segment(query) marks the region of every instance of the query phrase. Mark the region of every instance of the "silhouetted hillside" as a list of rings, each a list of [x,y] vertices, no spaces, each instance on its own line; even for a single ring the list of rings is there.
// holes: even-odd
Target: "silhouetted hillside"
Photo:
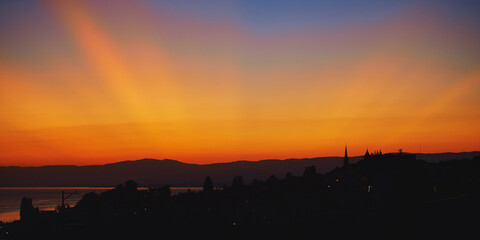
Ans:
[[[416,153],[417,159],[432,163],[435,162],[445,161],[457,159],[471,159],[475,156],[476,156],[480,155],[480,151],[475,151],[471,152],[463,152],[455,153],[451,152],[441,153],[434,154],[436,153]]]
[[[234,176],[230,186],[218,189],[213,188],[214,180],[209,176],[205,177],[202,191],[191,191],[173,195],[169,186],[138,189],[137,181],[129,180],[111,189],[100,193],[88,192],[73,206],[62,204],[54,211],[43,211],[33,205],[33,199],[25,196],[20,203],[20,220],[0,225],[0,239],[146,239],[157,236],[166,239],[216,238],[239,239],[308,239],[312,238],[335,239],[477,239],[476,222],[471,220],[480,214],[479,197],[479,185],[480,156],[470,159],[445,161],[430,163],[416,159],[416,154],[396,153],[383,154],[378,151],[367,154],[356,163],[351,163],[346,155],[343,166],[322,174],[317,173],[315,165],[305,167],[302,176],[287,174],[282,177],[271,176],[263,181],[244,182],[243,176]],[[121,168],[142,165],[152,166],[158,164],[184,167],[189,165],[174,161],[140,160],[107,165]],[[259,164],[289,164],[290,160],[280,161],[263,161]],[[250,162],[238,162],[229,164],[214,164],[221,167],[239,164],[258,165]]]
[[[283,178],[287,172],[296,175],[301,175],[306,166],[316,166],[318,173],[324,173],[342,165],[343,157],[324,157],[318,158],[275,160],[249,161],[242,161],[201,165],[195,164],[188,164],[173,160],[165,159],[166,160],[145,159],[134,161],[126,161],[102,165],[77,166],[63,165],[36,167],[0,167],[0,186],[18,187],[23,186],[114,186],[129,179],[134,179],[144,186],[162,186],[168,184],[172,186],[202,186],[205,176],[211,176],[215,181],[216,186],[229,185],[231,181],[231,176],[243,176],[246,183],[250,183],[253,179],[264,180],[273,175]],[[435,162],[443,160],[471,158],[475,155],[479,156],[480,152],[463,153],[418,154],[418,158],[430,162]],[[350,162],[355,163],[362,157],[351,157]]]

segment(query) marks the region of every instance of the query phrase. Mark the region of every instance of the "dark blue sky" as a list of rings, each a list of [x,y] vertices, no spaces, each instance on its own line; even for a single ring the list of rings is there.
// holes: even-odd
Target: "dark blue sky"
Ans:
[[[192,14],[203,19],[214,21],[219,21],[227,19],[236,19],[237,23],[250,30],[263,32],[289,30],[293,28],[334,28],[345,24],[358,23],[367,23],[381,20],[406,11],[410,11],[441,12],[455,18],[471,18],[479,20],[480,1],[466,0],[453,1],[449,0],[421,1],[407,0],[403,1],[381,0],[371,0],[361,1],[357,0],[327,1],[303,0],[305,1],[271,0],[257,1],[253,0],[239,1],[199,1],[182,0],[178,1],[151,1],[160,8]]]

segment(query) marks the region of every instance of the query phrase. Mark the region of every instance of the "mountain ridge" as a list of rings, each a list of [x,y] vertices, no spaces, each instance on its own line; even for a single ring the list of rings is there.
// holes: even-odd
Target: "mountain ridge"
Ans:
[[[313,158],[268,159],[257,161],[248,161],[242,160],[233,162],[201,164],[184,163],[176,160],[166,159],[161,160],[149,158],[123,161],[101,165],[86,165],[82,166],[68,165],[50,165],[38,167],[24,167],[14,166],[0,167],[0,187],[34,187],[55,186],[62,187],[67,186],[71,187],[84,186],[114,186],[127,180],[133,179],[143,186],[161,186],[165,185],[178,186],[202,186],[205,176],[210,176],[216,186],[229,185],[234,176],[243,176],[245,182],[249,182],[255,179],[264,180],[271,176],[282,177],[288,172],[294,175],[301,175],[306,166],[316,166],[317,172],[325,173],[343,165],[343,157],[319,157]],[[417,159],[429,162],[434,162],[457,159],[470,159],[480,154],[480,150],[472,152],[421,154],[417,154]],[[354,163],[363,158],[362,156],[349,157],[350,162]]]

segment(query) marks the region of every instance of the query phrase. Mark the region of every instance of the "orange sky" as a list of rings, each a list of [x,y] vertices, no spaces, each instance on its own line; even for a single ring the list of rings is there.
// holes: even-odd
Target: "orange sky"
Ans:
[[[367,148],[387,152],[396,151],[400,148],[408,152],[452,152],[480,150],[480,34],[471,19],[458,17],[453,22],[448,12],[427,10],[423,7],[408,7],[375,20],[351,21],[331,19],[342,23],[327,27],[307,26],[283,29],[283,25],[258,29],[235,18],[221,15],[215,20],[182,9],[154,8],[150,2],[120,2],[112,8],[85,1],[48,1],[29,7],[12,7],[0,20],[0,165],[35,166],[53,164],[98,164],[144,158],[168,158],[191,163],[205,163],[274,158],[294,158],[341,155],[346,143],[351,155],[362,155]],[[31,13],[20,19],[15,11]]]

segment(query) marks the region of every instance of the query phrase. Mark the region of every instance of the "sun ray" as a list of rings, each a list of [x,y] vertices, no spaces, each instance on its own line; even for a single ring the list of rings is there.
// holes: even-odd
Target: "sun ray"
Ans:
[[[134,121],[151,121],[155,120],[155,114],[162,109],[153,109],[137,83],[138,82],[115,43],[109,36],[107,32],[103,30],[99,23],[100,21],[88,8],[86,4],[80,1],[50,1],[50,6],[66,26],[76,43],[78,48],[96,71],[102,79],[117,96],[119,102],[121,102],[129,113]],[[169,81],[170,77],[168,71],[161,63],[156,66],[156,72],[161,79],[164,87],[168,87],[167,91],[176,91],[174,85]],[[174,106],[162,112],[167,112],[171,115],[182,115],[181,106],[178,99],[169,102]]]

